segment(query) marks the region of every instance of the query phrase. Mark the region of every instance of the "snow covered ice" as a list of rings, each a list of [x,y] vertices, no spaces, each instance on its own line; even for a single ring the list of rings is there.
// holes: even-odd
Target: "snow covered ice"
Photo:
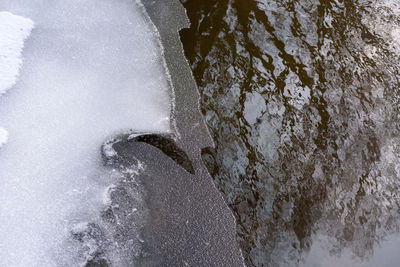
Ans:
[[[33,22],[31,20],[18,16],[16,16],[8,12],[0,12],[0,76],[0,95],[4,94],[7,90],[15,84],[21,64],[21,54],[24,42],[24,41],[29,35],[33,26]]]
[[[5,129],[1,128],[0,129],[0,148],[7,142],[8,138],[8,133]]]
[[[103,142],[113,135],[129,130],[152,132],[168,132],[170,128],[169,118],[171,109],[170,88],[157,35],[142,9],[134,1],[126,0],[1,0],[0,5],[0,95],[0,200],[0,266],[59,266],[65,264],[76,266],[84,260],[76,257],[78,249],[65,246],[72,230],[88,221],[95,220],[102,206],[104,192],[112,183],[109,172],[102,166],[100,148]]]
[[[24,41],[29,35],[33,26],[33,22],[20,16],[16,16],[8,12],[0,12],[0,85],[0,96],[2,95],[10,88],[14,85],[17,79],[22,62],[21,55]],[[8,141],[8,133],[4,128],[0,128],[0,148]]]

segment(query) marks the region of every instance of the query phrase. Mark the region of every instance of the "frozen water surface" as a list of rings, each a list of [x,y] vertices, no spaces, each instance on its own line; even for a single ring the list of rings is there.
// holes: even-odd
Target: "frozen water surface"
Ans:
[[[93,220],[99,215],[104,191],[112,183],[110,175],[102,166],[100,151],[101,144],[112,135],[126,130],[168,132],[169,128],[170,105],[169,96],[169,87],[157,38],[150,23],[139,6],[132,0],[1,0],[0,7],[0,93],[14,85],[22,58],[23,63],[17,82],[8,92],[0,97],[0,140],[0,145],[9,139],[0,151],[0,266],[58,266],[64,263],[74,266],[83,259],[76,258],[76,250],[73,246],[67,247],[71,229],[87,221]],[[24,40],[28,35],[33,20],[35,25],[20,55]],[[4,44],[12,48],[4,50]]]

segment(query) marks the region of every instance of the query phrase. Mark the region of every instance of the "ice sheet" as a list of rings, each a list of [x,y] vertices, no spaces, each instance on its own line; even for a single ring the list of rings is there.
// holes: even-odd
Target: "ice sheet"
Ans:
[[[170,128],[169,119],[170,111],[169,86],[156,34],[140,8],[131,0],[2,0],[0,4],[0,11],[6,11],[35,21],[35,28],[25,43],[21,73],[15,86],[0,98],[0,123],[9,133],[8,142],[0,151],[0,266],[75,266],[84,260],[77,257],[77,248],[65,241],[75,226],[95,219],[101,209],[104,191],[111,183],[109,174],[102,167],[100,146],[110,136],[130,129],[149,132],[168,132]],[[0,48],[0,65],[5,64],[12,77],[0,81],[0,92],[13,85],[21,59],[17,54],[22,48],[21,40],[27,36],[30,20],[19,20],[15,22],[2,19],[6,16],[16,17],[2,12],[0,19],[0,37],[8,33],[14,27],[22,27],[20,36],[12,34],[16,41],[9,44],[13,47],[5,55],[13,61],[5,62]],[[7,135],[0,132],[0,142],[6,140]]]

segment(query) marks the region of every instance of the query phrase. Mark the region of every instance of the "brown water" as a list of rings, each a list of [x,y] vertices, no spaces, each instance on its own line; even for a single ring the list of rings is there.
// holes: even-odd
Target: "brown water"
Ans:
[[[398,236],[400,188],[400,100],[399,91],[400,27],[400,5],[394,0],[336,0],[182,0],[192,23],[191,28],[181,32],[186,55],[189,60],[201,93],[201,107],[217,147],[203,150],[203,157],[217,186],[234,212],[237,220],[237,236],[248,266],[356,266],[393,266],[400,243]]]

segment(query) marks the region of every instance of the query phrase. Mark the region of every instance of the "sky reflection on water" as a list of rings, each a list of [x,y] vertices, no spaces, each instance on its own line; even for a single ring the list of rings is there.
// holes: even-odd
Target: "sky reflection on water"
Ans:
[[[367,0],[352,1],[314,0],[293,1],[257,0],[211,0],[205,1],[183,0],[193,27],[182,32],[182,40],[202,97],[202,110],[217,147],[203,150],[203,157],[218,187],[235,214],[238,224],[238,239],[249,266],[296,266],[301,263],[307,266],[347,266],[363,260],[360,266],[392,266],[398,256],[392,251],[400,242],[398,235],[400,171],[400,108],[399,81],[400,37],[400,4],[395,1]],[[317,241],[326,236],[325,242]]]

